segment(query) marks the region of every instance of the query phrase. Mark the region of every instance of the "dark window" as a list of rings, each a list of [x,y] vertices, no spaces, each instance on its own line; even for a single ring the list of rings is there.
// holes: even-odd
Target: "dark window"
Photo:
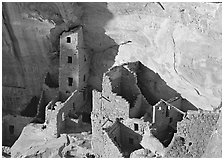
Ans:
[[[132,144],[133,146],[134,142],[133,138],[129,138],[129,144]]]
[[[10,124],[9,129],[10,134],[14,134],[14,127],[15,126],[11,125]]]
[[[169,117],[169,111],[167,107],[166,110],[166,117]]]
[[[71,43],[71,37],[67,37],[67,43]]]
[[[139,130],[138,126],[139,125],[134,123],[134,131],[138,131]]]
[[[83,79],[84,83],[86,79],[85,80],[85,75],[84,75]]]
[[[72,86],[73,80],[73,78],[69,77],[68,80],[68,85],[71,86]]]
[[[84,54],[84,61],[86,61],[86,56]]]
[[[173,120],[173,119],[171,116],[170,121],[171,124]]]
[[[116,136],[115,138],[114,136],[114,141],[117,142]]]
[[[72,63],[72,57],[70,56],[68,56],[68,63]]]

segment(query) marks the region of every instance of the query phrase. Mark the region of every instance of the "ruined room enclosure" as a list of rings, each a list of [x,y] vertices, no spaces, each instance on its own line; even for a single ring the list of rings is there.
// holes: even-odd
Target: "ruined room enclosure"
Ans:
[[[179,122],[183,119],[183,115],[189,110],[198,110],[195,106],[185,99],[181,97],[179,93],[172,88],[168,86],[164,80],[156,73],[142,64],[140,61],[123,64],[124,65],[114,67],[108,71],[105,75],[109,77],[112,87],[112,92],[122,97],[127,100],[130,106],[129,111],[129,119],[144,119],[142,123],[147,122],[154,123],[154,125],[151,125],[152,132],[156,138],[158,138],[162,144],[166,147],[169,145],[174,135],[177,131],[176,127],[178,122]],[[139,124],[134,124],[134,131],[139,128]],[[129,152],[140,148],[140,143],[135,149],[131,148]],[[173,106],[175,110],[168,111],[169,106]],[[119,148],[125,148],[125,143],[121,143]],[[153,117],[154,112],[158,112],[157,117]],[[177,114],[176,110],[180,112],[182,114]],[[138,134],[139,138],[142,136]],[[161,113],[164,112],[165,114]],[[155,109],[152,108],[155,107]],[[125,131],[122,132],[125,133]]]
[[[46,117],[46,111],[53,111],[57,108],[54,107],[63,107],[63,105],[57,106],[55,103],[59,101],[63,104],[67,100],[64,100],[59,92],[58,83],[59,82],[55,83],[50,73],[47,73],[44,79],[44,82],[42,88],[41,95],[32,97],[30,101],[26,107],[20,113],[20,115],[7,115],[3,117],[3,134],[2,138],[4,146],[10,146],[10,148],[19,137],[23,129],[27,124],[31,123],[35,123],[44,124]],[[91,131],[91,122],[90,118],[91,106],[91,92],[88,90],[85,95],[87,102],[84,107],[77,111],[71,110],[66,118],[66,125],[69,126],[64,129],[63,133],[80,133],[84,131]],[[75,108],[74,104],[68,104],[71,105],[69,108]],[[83,98],[83,94],[81,94],[81,98]],[[57,113],[55,116],[57,117]],[[55,129],[57,128],[55,125]]]

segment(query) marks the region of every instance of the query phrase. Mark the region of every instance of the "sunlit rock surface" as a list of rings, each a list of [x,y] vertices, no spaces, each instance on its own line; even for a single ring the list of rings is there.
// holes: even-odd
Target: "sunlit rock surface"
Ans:
[[[126,62],[135,61],[139,60],[146,66],[159,74],[167,83],[171,87],[197,107],[208,110],[211,110],[219,105],[221,101],[221,38],[222,32],[221,27],[221,19],[222,7],[220,3],[168,3],[162,2],[160,6],[158,3],[3,3],[3,110],[7,112],[20,112],[29,102],[32,97],[40,94],[41,88],[47,70],[57,77],[58,59],[59,50],[58,45],[60,34],[79,24],[84,25],[84,38],[87,50],[92,57],[91,67],[91,76],[88,82],[95,88],[100,89],[102,74],[110,67]]]

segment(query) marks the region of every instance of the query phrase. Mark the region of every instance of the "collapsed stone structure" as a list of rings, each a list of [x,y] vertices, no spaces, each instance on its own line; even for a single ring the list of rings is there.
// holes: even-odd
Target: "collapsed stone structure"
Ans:
[[[186,101],[176,92],[167,86],[161,79],[159,80],[158,75],[154,73],[150,70],[145,68],[140,62],[130,63],[114,67],[103,75],[102,92],[93,89],[93,108],[91,116],[92,124],[92,146],[95,153],[102,157],[125,157],[129,157],[130,153],[138,149],[143,148],[140,143],[143,135],[149,129],[153,135],[160,140],[161,144],[167,146],[171,140],[176,129],[178,121],[181,121],[186,111],[193,108],[191,105],[186,105]],[[155,92],[152,97],[147,92],[151,93],[150,88],[151,86]],[[149,84],[149,88],[141,87],[148,83]],[[139,80],[139,77],[145,77],[144,81]],[[156,103],[154,102],[158,99],[160,100]],[[150,86],[150,81],[153,85]]]
[[[3,140],[10,141],[12,145],[21,133],[23,128],[24,127],[31,122],[36,123],[44,123],[43,128],[43,132],[54,137],[58,137],[62,133],[66,133],[66,128],[68,128],[81,131],[83,123],[83,119],[82,112],[88,109],[84,109],[86,104],[87,106],[88,92],[87,82],[89,74],[89,63],[90,61],[88,55],[85,51],[84,47],[82,31],[82,27],[79,26],[68,32],[62,34],[60,38],[60,47],[61,49],[59,61],[60,65],[59,70],[59,84],[52,83],[50,74],[47,73],[44,81],[43,88],[38,103],[36,107],[36,114],[35,118],[31,117],[21,116],[14,116],[8,115],[3,118]]]

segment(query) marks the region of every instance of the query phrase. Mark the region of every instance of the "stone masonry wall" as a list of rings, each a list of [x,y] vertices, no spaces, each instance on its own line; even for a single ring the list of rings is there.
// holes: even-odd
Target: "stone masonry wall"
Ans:
[[[187,158],[200,158],[204,153],[208,144],[210,137],[217,122],[219,117],[219,113],[214,112],[202,111],[188,111],[187,116],[187,117],[182,120],[182,121],[178,123],[177,128],[177,132],[174,137],[169,147],[169,151],[167,152],[166,157]]]
[[[105,139],[105,135],[102,126],[105,122],[109,120],[113,122],[115,122],[117,117],[118,118],[123,118],[125,119],[129,117],[129,104],[122,98],[111,92],[112,85],[111,87],[111,85],[109,79],[104,79],[103,88],[104,89],[102,93],[95,90],[93,90],[93,109],[91,114],[92,132],[92,145],[93,151],[97,154],[101,156],[105,154],[104,151],[105,146],[106,150],[108,148],[106,144],[106,146],[105,145],[107,141],[107,139]],[[109,83],[104,82],[108,80]],[[103,96],[105,97],[103,99],[102,95]],[[116,157],[118,156],[113,156]]]
[[[74,91],[78,88],[79,84],[78,85],[79,77],[79,54],[77,49],[78,41],[78,33],[76,32],[66,32],[64,33],[63,33],[60,39],[60,58],[59,77],[59,90],[62,94],[62,96],[64,100]],[[69,86],[68,83],[68,77],[74,78],[73,79],[73,81],[72,86]],[[68,63],[68,57],[69,55],[72,59],[72,63]],[[67,43],[67,37],[70,37],[71,39],[71,43]]]

